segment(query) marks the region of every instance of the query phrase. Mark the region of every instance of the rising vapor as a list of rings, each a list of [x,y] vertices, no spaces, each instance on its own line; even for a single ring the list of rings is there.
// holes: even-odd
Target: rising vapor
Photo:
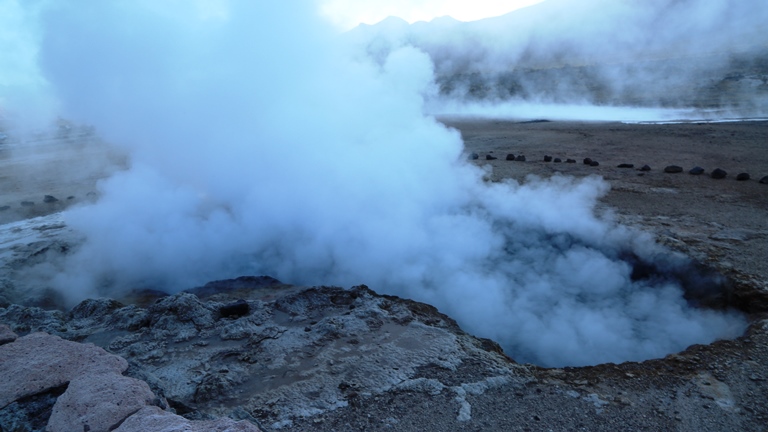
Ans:
[[[71,301],[138,288],[177,290],[244,274],[268,274],[293,284],[367,284],[376,290],[429,302],[455,318],[467,331],[499,341],[513,358],[548,365],[579,365],[659,357],[695,344],[738,335],[746,324],[736,315],[689,307],[676,281],[632,279],[632,266],[622,258],[629,255],[651,262],[662,252],[648,237],[616,225],[608,215],[595,215],[596,200],[607,191],[607,184],[597,177],[580,180],[560,177],[494,184],[483,182],[483,171],[464,162],[461,135],[423,114],[425,97],[436,93],[432,58],[417,49],[402,45],[376,61],[349,49],[313,12],[308,2],[200,2],[129,0],[106,2],[57,1],[45,16],[40,64],[67,118],[95,125],[102,136],[131,150],[131,168],[101,183],[99,202],[67,212],[67,224],[85,234],[87,241],[67,258],[52,281]]]
[[[652,118],[643,112],[636,113],[647,119],[719,116],[765,116],[768,112],[768,32],[764,31],[768,10],[761,0],[732,1],[728,0],[548,0],[536,5],[499,17],[465,23],[446,18],[410,25],[394,17],[374,26],[360,26],[349,33],[349,40],[363,48],[372,58],[382,61],[393,50],[406,45],[414,46],[428,54],[435,64],[437,81],[441,89],[440,96],[430,100],[430,111],[435,113],[527,117],[519,108],[522,103],[529,106],[543,105],[552,112],[548,118],[575,118],[581,109],[589,116],[594,105],[602,106],[601,120],[623,120],[626,112],[606,110],[608,106],[660,108]]]

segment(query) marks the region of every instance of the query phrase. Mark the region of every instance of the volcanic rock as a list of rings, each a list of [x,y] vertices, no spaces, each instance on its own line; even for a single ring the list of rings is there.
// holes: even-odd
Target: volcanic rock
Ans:
[[[576,163],[576,160],[572,159],[568,159],[567,158],[566,163]]]
[[[650,171],[651,169],[651,168],[648,164],[644,165],[638,170],[643,171]]]
[[[515,159],[515,155],[510,153],[506,155],[506,160],[509,161],[514,161]]]
[[[0,323],[0,345],[4,345],[4,344],[12,342],[16,340],[18,336],[6,325]]]
[[[554,158],[554,163],[561,163],[562,161],[562,159],[560,158]]]
[[[590,166],[594,167],[599,166],[599,162],[594,160],[592,160],[590,164]]]
[[[515,159],[515,161],[520,161],[524,162],[526,161],[526,157],[523,155],[518,155]]]
[[[592,161],[592,159],[590,158],[584,158],[583,160],[583,164],[586,165],[591,165]]]
[[[764,177],[760,179],[759,183],[764,184],[768,184],[768,176],[764,176]]]
[[[683,170],[684,169],[680,166],[675,165],[665,166],[664,171],[666,173],[681,173]]]
[[[45,195],[43,201],[45,203],[54,203],[60,200],[51,195]]]
[[[471,160],[475,160],[479,159],[479,155],[478,154],[473,152],[468,155],[468,159]]]
[[[739,181],[745,181],[750,179],[750,175],[747,173],[740,173],[736,176],[736,180]]]
[[[486,160],[495,160],[498,159],[494,156],[490,155],[486,155]]]
[[[694,175],[699,175],[703,174],[705,170],[701,167],[697,166],[689,170],[689,174]]]
[[[719,168],[716,168],[716,169],[712,171],[711,176],[714,179],[722,179],[726,177],[727,176],[727,172]]]
[[[91,344],[81,344],[64,340],[59,337],[41,333],[33,333],[0,346],[0,374],[3,378],[0,382],[0,408],[20,398],[42,392],[48,389],[60,386],[80,376],[88,374],[107,373],[120,374],[128,368],[128,363],[123,359]]]
[[[634,168],[634,164],[623,163],[616,166],[619,168]]]
[[[58,398],[54,406],[46,431],[55,432],[65,432],[86,430],[95,431],[103,431],[112,430],[127,418],[142,408],[152,403],[155,397],[146,382],[114,373],[99,373],[97,374],[84,374],[72,380],[63,395]]]
[[[258,427],[244,420],[238,422],[228,418],[221,418],[216,420],[200,421],[191,421],[181,416],[164,411],[157,407],[153,406],[146,406],[128,418],[114,431],[119,432],[149,431],[186,432],[261,432]]]
[[[98,385],[107,371],[91,368],[87,375],[96,377],[87,387],[76,383],[84,374],[75,372],[29,391],[34,392],[69,379],[73,398],[66,398],[56,409],[58,418],[68,419],[61,428],[77,431],[96,418],[96,410],[108,407],[108,391],[125,395],[134,411],[143,406],[138,417],[128,417],[117,430],[156,430],[151,426],[128,429],[130,425],[182,420],[147,405],[167,403],[188,418],[234,417],[281,428],[309,415],[323,415],[353,404],[362,396],[404,391],[427,395],[463,394],[448,376],[463,365],[476,365],[461,374],[468,383],[490,379],[491,385],[476,386],[478,394],[499,385],[521,386],[531,379],[528,370],[506,359],[497,343],[463,334],[455,322],[429,305],[390,296],[380,296],[363,286],[350,289],[293,287],[280,284],[250,289],[242,300],[249,304],[250,313],[217,320],[213,319],[224,306],[241,303],[233,295],[243,295],[247,291],[225,289],[204,301],[188,291],[164,298],[145,309],[104,299],[84,301],[68,314],[14,305],[0,311],[0,321],[12,323],[11,328],[48,329],[68,337],[97,342],[131,362],[130,378],[115,378],[128,364],[116,355],[123,366],[113,370],[113,378]],[[30,363],[29,358],[42,355],[60,363],[58,352],[19,351],[15,362],[0,354],[0,374],[22,378],[0,382],[0,393],[10,402],[24,393],[10,391],[40,380],[18,372],[19,367]],[[143,379],[160,399],[150,401],[145,387],[123,379]],[[101,349],[44,335],[48,339],[92,351]],[[88,387],[104,397],[90,399],[80,391]],[[0,347],[0,353],[26,340],[29,336]],[[105,424],[125,414],[116,407],[114,417],[104,416]],[[98,362],[98,353],[76,363]],[[84,402],[88,407],[72,408],[75,398]],[[63,403],[78,412],[65,415]],[[238,285],[236,281],[215,284],[222,287]],[[443,384],[436,378],[448,373]]]
[[[545,161],[543,162],[551,162],[553,158],[551,157],[553,156],[545,155],[543,160]]]

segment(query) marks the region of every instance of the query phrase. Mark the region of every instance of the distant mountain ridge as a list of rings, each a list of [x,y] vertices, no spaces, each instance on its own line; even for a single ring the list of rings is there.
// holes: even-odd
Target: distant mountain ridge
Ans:
[[[429,54],[435,66],[436,77],[442,93],[468,98],[520,98],[550,101],[584,101],[589,103],[675,106],[684,105],[705,106],[740,105],[745,97],[751,98],[750,105],[768,110],[768,9],[761,0],[730,1],[726,0],[548,0],[501,16],[463,23],[449,17],[410,24],[398,18],[388,18],[375,25],[357,27],[346,35],[376,61],[383,62],[390,52],[409,44]]]

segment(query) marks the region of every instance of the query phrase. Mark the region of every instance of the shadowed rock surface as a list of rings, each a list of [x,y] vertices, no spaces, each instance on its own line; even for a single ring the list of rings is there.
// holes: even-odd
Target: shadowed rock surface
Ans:
[[[581,368],[549,369],[514,363],[494,342],[470,336],[432,306],[395,297],[379,295],[362,285],[351,289],[289,286],[267,277],[243,277],[160,298],[148,308],[126,305],[107,299],[86,300],[67,313],[14,305],[0,310],[0,321],[19,333],[42,330],[58,336],[34,333],[1,346],[3,376],[16,376],[23,382],[37,382],[23,366],[40,356],[76,371],[20,393],[9,390],[22,384],[5,382],[3,407],[28,395],[68,383],[65,393],[56,397],[51,418],[58,426],[49,430],[82,430],[82,424],[107,425],[120,431],[161,429],[172,423],[181,430],[329,430],[464,430],[556,429],[627,430],[648,427],[657,430],[760,430],[768,412],[760,400],[749,396],[767,391],[768,364],[753,359],[768,358],[768,320],[755,320],[745,338],[694,347],[665,359]],[[63,359],[86,354],[99,373],[71,365]],[[240,316],[220,313],[225,305],[248,303],[248,312]],[[28,407],[17,402],[1,421]],[[47,354],[44,347],[77,354],[58,356]],[[109,397],[130,401],[115,409]],[[87,407],[71,409],[77,402]],[[59,336],[86,344],[61,340]]]

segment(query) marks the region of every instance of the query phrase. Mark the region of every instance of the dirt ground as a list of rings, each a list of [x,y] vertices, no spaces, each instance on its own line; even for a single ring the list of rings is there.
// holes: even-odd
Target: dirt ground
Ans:
[[[14,134],[13,130],[5,130],[0,125],[0,133],[8,136],[0,142],[0,224],[16,221],[60,211],[76,203],[95,199],[98,180],[107,177],[116,170],[125,168],[128,159],[121,151],[103,142],[90,128],[62,125],[33,134]]]
[[[760,179],[768,175],[768,121],[665,124],[627,124],[618,122],[514,121],[443,119],[444,123],[461,131],[468,153],[476,153],[479,157],[474,164],[492,167],[492,182],[510,178],[523,182],[528,174],[546,177],[556,174],[578,177],[597,175],[610,182],[611,190],[601,201],[605,208],[615,210],[620,222],[654,233],[659,241],[719,270],[736,281],[768,293],[768,184],[760,184]],[[709,175],[717,168],[727,171],[727,178],[716,180]],[[682,173],[665,173],[664,168],[671,165],[683,167]],[[525,155],[526,161],[506,161],[506,155]],[[705,169],[702,175],[691,175],[688,171],[696,165]],[[584,157],[596,160],[600,166],[588,166],[583,163]],[[738,173],[749,173],[750,181],[736,181]],[[562,159],[561,163],[543,161],[546,155]],[[633,164],[634,168],[617,168],[621,164]],[[638,170],[645,164],[651,167],[650,171]],[[488,154],[499,159],[487,161]],[[577,163],[564,163],[569,157]]]
[[[612,187],[597,211],[613,211],[619,222],[654,233],[659,241],[717,269],[731,278],[741,303],[736,305],[749,313],[751,324],[744,337],[695,346],[661,359],[577,368],[548,369],[505,361],[499,349],[468,359],[455,371],[432,366],[419,368],[407,378],[414,386],[383,391],[351,392],[347,406],[295,420],[287,430],[335,431],[340,430],[594,430],[765,431],[768,417],[765,395],[768,388],[768,185],[758,181],[768,174],[768,122],[657,125],[612,123],[467,121],[445,120],[446,124],[461,130],[468,153],[478,153],[477,165],[492,167],[490,182],[510,178],[525,182],[528,175],[602,176]],[[66,233],[55,212],[81,199],[95,199],[87,194],[97,189],[98,180],[125,166],[126,159],[89,134],[41,139],[26,153],[14,152],[12,136],[0,150],[0,205],[9,207],[0,213],[0,224],[19,241],[0,245],[0,257],[4,263],[18,259],[46,259],[44,251]],[[67,326],[32,327],[39,316],[69,317],[61,312],[11,305],[5,310],[7,324],[17,329],[57,331],[67,337]],[[481,361],[488,356],[507,362],[514,374],[489,367]],[[39,218],[34,226],[8,222],[50,212],[53,219]],[[717,181],[708,175],[717,167],[729,172],[727,178]],[[507,153],[526,155],[526,162],[505,161]],[[684,171],[676,174],[663,173],[667,165],[680,165]],[[707,171],[698,177],[687,173],[694,165]],[[734,176],[745,171],[753,178],[738,182]],[[61,201],[44,203],[43,195],[56,195]],[[599,167],[582,164],[586,156],[599,162]],[[563,159],[562,163],[544,162],[545,155]],[[21,206],[21,200],[35,201],[34,206]],[[634,168],[617,168],[624,164],[634,164]],[[647,163],[651,171],[637,170]],[[0,273],[0,287],[7,275]],[[486,160],[488,154],[499,159]]]

